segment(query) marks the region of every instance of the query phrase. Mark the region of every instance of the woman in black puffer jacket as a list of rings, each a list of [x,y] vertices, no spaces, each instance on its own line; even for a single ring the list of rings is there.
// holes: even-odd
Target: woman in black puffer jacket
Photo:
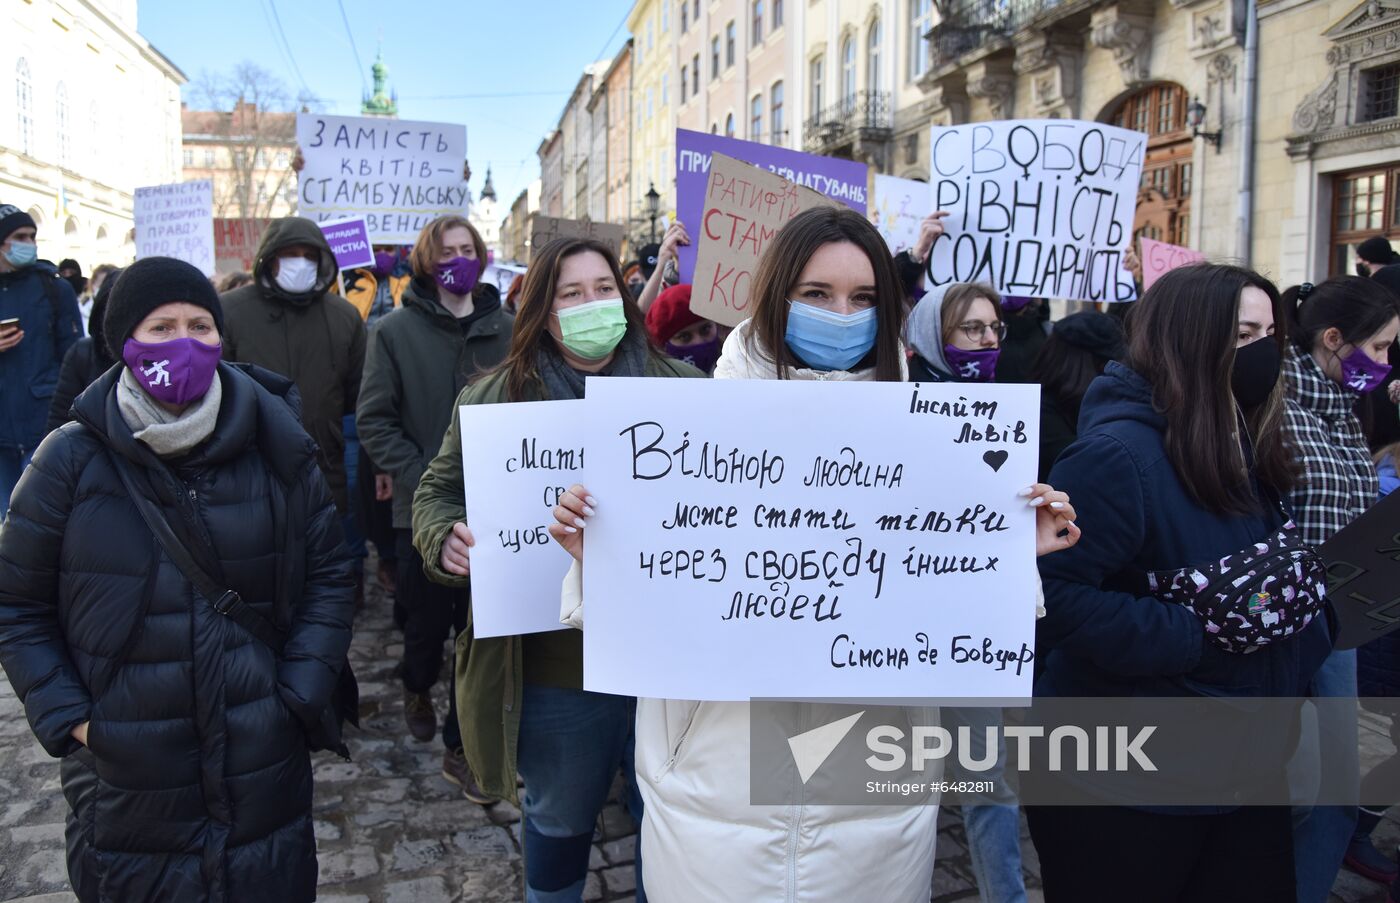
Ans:
[[[46,431],[51,432],[72,419],[70,411],[73,400],[116,362],[107,346],[102,326],[110,294],[122,270],[118,270],[105,277],[95,297],[87,326],[88,335],[78,340],[66,353],[61,364],[58,380],[51,402]]]
[[[114,289],[105,320],[109,349],[127,365],[109,370],[77,400],[76,419],[46,437],[16,489],[0,537],[0,658],[42,746],[57,758],[69,813],[67,828],[68,867],[73,887],[82,903],[97,901],[309,901],[315,898],[317,870],[311,815],[312,773],[305,735],[329,702],[350,638],[352,604],[351,564],[342,545],[338,516],[314,456],[314,445],[299,425],[292,383],[264,370],[218,362],[222,312],[209,282],[192,266],[165,258],[147,258],[127,269]],[[163,552],[123,485],[117,466],[124,466],[196,558],[207,551],[207,569],[288,634],[281,656],[210,605]]]

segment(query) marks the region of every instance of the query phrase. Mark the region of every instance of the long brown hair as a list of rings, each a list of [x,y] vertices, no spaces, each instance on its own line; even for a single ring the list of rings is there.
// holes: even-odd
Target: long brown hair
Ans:
[[[800,213],[783,226],[761,256],[750,294],[753,312],[751,330],[748,336],[749,350],[775,365],[779,379],[786,379],[794,361],[785,341],[790,293],[808,262],[819,248],[830,243],[849,242],[860,248],[870,261],[875,277],[877,321],[875,377],[878,381],[902,381],[900,336],[904,314],[903,295],[888,248],[880,234],[863,216],[846,207],[820,207]]]
[[[999,316],[1001,312],[1002,299],[1000,294],[987,283],[958,283],[949,287],[944,295],[941,310],[941,344],[951,344],[954,331],[966,316],[973,303],[983,298],[989,301]]]
[[[1244,514],[1261,510],[1249,478],[1239,434],[1238,410],[1231,387],[1241,292],[1248,287],[1258,288],[1270,298],[1276,333],[1259,341],[1276,341],[1281,358],[1287,342],[1287,322],[1278,290],[1272,283],[1250,270],[1228,265],[1199,264],[1168,271],[1128,311],[1125,326],[1129,343],[1125,362],[1152,385],[1153,408],[1166,418],[1165,444],[1168,456],[1187,493],[1205,509],[1222,514]],[[1291,488],[1295,473],[1283,436],[1284,380],[1280,378],[1266,401],[1243,412],[1253,450],[1254,471],[1261,482],[1281,495]]]
[[[414,276],[432,279],[443,247],[443,234],[452,228],[461,227],[468,229],[482,271],[487,265],[487,250],[484,241],[476,228],[466,219],[457,215],[444,215],[433,220],[424,226],[413,246],[409,258],[409,264]]]
[[[618,259],[608,245],[594,239],[560,237],[533,251],[518,298],[510,350],[503,362],[489,373],[505,371],[507,375],[507,398],[514,402],[525,400],[533,389],[538,393],[543,391],[537,368],[537,354],[542,347],[562,353],[548,329],[549,318],[553,313],[554,297],[564,259],[581,253],[595,252],[604,258],[612,272],[627,321],[627,342],[639,334],[645,334],[644,317],[626,289]],[[651,355],[650,343],[644,341]]]

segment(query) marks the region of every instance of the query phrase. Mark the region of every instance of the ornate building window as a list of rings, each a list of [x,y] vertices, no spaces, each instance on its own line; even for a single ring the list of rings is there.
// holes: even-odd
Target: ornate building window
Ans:
[[[25,58],[19,58],[16,67],[16,95],[17,129],[21,152],[27,155],[33,155],[33,132],[34,128],[33,109],[33,89],[30,68]]]
[[[1366,239],[1380,235],[1393,241],[1400,238],[1400,168],[1393,167],[1345,172],[1333,177],[1333,202],[1331,212],[1331,236],[1328,266],[1329,275],[1347,275],[1352,273],[1355,260],[1355,246]]]
[[[1112,121],[1121,127],[1142,132],[1149,136],[1134,222],[1134,235],[1184,246],[1190,245],[1190,210],[1193,175],[1194,141],[1184,122],[1188,97],[1184,88],[1175,84],[1162,84],[1148,87],[1126,97]]]
[[[1400,98],[1400,64],[1390,64],[1363,71],[1363,88],[1359,119],[1363,122],[1373,122],[1396,117]]]

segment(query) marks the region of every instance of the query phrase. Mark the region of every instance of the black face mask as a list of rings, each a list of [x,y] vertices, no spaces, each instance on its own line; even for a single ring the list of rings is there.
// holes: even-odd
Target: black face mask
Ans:
[[[1358,261],[1355,265],[1355,271],[1358,276],[1363,277],[1370,277],[1371,273],[1369,266],[1366,264]]]
[[[1232,369],[1231,386],[1234,397],[1242,408],[1252,408],[1266,401],[1277,383],[1281,372],[1281,357],[1277,341],[1270,335],[1237,349]]]

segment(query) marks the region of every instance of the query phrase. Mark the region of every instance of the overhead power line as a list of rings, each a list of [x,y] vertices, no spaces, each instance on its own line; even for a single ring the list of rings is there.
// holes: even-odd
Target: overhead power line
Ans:
[[[400,96],[399,100],[444,100],[477,99],[512,98],[542,96],[554,96],[569,95],[571,91],[553,90],[546,91],[502,92],[473,93],[440,95],[418,95]]]
[[[368,89],[361,58],[358,53],[353,34],[344,5],[343,0],[337,0],[338,6],[355,61],[355,69],[361,81],[363,90],[368,94]]]
[[[276,0],[267,0],[275,24],[277,35],[286,51],[289,62],[304,92],[308,95],[312,94],[295,60],[294,54],[286,37],[276,6]]]

